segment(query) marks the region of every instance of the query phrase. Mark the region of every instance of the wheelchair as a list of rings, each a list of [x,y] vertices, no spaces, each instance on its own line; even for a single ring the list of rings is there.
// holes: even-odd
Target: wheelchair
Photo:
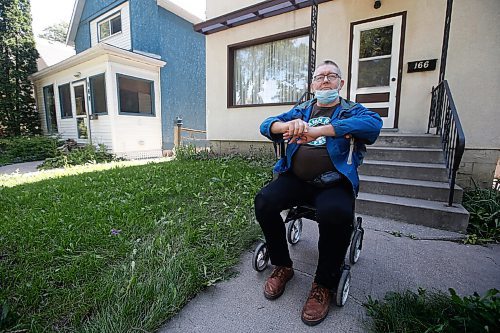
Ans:
[[[286,238],[289,244],[293,246],[298,243],[302,235],[303,218],[315,221],[316,217],[316,208],[310,205],[301,205],[282,212],[282,216],[287,227]],[[353,223],[353,231],[350,238],[350,243],[348,251],[349,255],[348,262],[352,265],[356,264],[359,259],[361,253],[364,234],[361,217],[355,217]],[[350,281],[351,277],[350,270],[350,265],[344,261],[341,270],[341,276],[336,290],[334,302],[338,307],[342,307],[346,303],[350,287]],[[256,245],[253,253],[252,262],[252,266],[255,271],[262,272],[267,268],[269,261],[269,255],[267,245],[262,239]],[[280,149],[283,155],[285,145],[281,145]],[[275,150],[277,156],[278,150],[275,143]]]

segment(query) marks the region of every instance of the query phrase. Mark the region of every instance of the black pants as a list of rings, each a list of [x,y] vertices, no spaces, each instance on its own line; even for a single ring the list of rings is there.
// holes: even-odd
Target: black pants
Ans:
[[[319,229],[318,252],[319,256],[315,278],[315,282],[331,289],[336,288],[338,282],[340,270],[348,247],[353,226],[354,212],[354,195],[349,181],[345,179],[338,186],[322,189],[301,180],[289,172],[279,176],[278,178],[267,185],[256,195],[255,202],[256,217],[264,233],[272,265],[292,267],[293,264],[289,254],[286,238],[286,229],[280,214],[281,210],[304,204],[312,204],[316,209],[316,219]]]

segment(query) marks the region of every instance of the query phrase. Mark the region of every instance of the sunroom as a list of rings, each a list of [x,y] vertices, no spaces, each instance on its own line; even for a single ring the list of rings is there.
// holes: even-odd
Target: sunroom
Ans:
[[[57,135],[64,139],[73,139],[82,144],[104,144],[110,152],[125,158],[138,158],[157,157],[162,155],[160,68],[164,66],[165,62],[153,56],[131,52],[101,42],[95,46],[57,64],[46,68],[32,75],[38,108],[44,133],[50,135]]]

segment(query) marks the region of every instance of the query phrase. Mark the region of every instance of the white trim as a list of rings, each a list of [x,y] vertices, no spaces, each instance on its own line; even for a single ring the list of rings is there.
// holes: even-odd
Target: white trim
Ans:
[[[78,28],[85,3],[85,0],[76,0],[71,18],[68,30],[68,32],[66,40],[66,44],[70,46],[75,46],[74,40],[75,40]]]
[[[193,24],[196,24],[201,22],[205,20],[189,12],[183,8],[179,6],[168,0],[157,0],[157,5],[184,19]]]
[[[157,59],[125,50],[104,43],[100,43],[95,46],[52,66],[46,68],[29,76],[29,78],[33,81],[41,79],[46,76],[72,67],[92,59],[101,55],[112,55],[123,58],[158,67],[163,67],[166,63],[165,61]]]

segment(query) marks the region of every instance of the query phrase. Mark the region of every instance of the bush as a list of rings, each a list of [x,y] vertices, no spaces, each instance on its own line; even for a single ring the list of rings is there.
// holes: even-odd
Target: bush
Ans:
[[[480,297],[476,292],[473,296],[459,297],[451,287],[448,295],[440,291],[429,293],[423,289],[419,289],[417,294],[408,290],[402,293],[391,292],[387,294],[382,301],[374,300],[370,297],[365,305],[368,314],[373,320],[370,328],[370,332],[393,332],[418,333],[423,332],[427,333],[440,332],[444,333],[467,332],[471,333],[478,332],[498,332],[500,328],[500,298],[499,291],[495,289],[489,290],[484,297]]]
[[[43,160],[47,158],[56,156],[56,149],[61,143],[58,139],[50,137],[43,136],[21,137],[16,137],[0,139],[0,166],[14,163],[34,161],[39,160]]]
[[[51,158],[47,158],[38,168],[42,170],[87,164],[103,163],[123,160],[122,158],[118,158],[113,154],[107,152],[105,145],[100,144],[97,149],[94,145],[88,145],[81,147],[77,147],[67,152],[58,149],[56,156]]]
[[[469,224],[467,230],[469,235],[467,239],[468,243],[500,242],[500,192],[493,189],[488,189],[476,188],[464,191],[463,206],[469,211],[470,215]]]

